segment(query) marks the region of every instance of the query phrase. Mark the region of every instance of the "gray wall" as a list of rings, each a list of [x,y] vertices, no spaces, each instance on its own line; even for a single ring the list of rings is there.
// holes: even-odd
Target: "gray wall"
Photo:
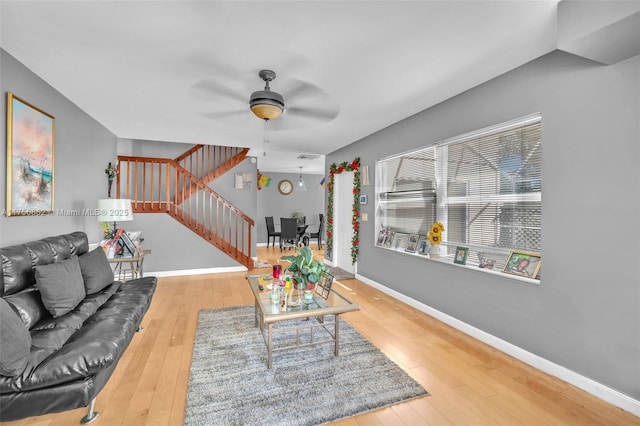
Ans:
[[[325,213],[325,188],[320,185],[323,175],[303,174],[307,192],[293,192],[286,196],[279,193],[277,185],[283,179],[288,179],[295,185],[299,178],[299,174],[275,173],[267,172],[263,173],[272,179],[270,185],[258,191],[258,207],[256,219],[258,234],[258,244],[267,243],[267,234],[265,216],[273,216],[277,231],[279,231],[279,217],[290,217],[293,211],[301,211],[306,217],[310,232],[317,232],[319,222],[318,213]],[[313,247],[317,247],[314,243]]]
[[[107,180],[104,171],[109,161],[116,161],[116,138],[113,134],[24,66],[5,51],[0,49],[0,90],[2,97],[0,104],[0,134],[4,142],[6,131],[6,93],[9,92],[54,116],[56,121],[54,156],[55,185],[54,190],[54,210],[69,210],[96,209],[98,199],[107,197]],[[71,216],[55,212],[51,215],[42,217],[20,216],[0,216],[0,245],[4,246],[24,242],[48,236],[81,230],[87,232],[89,238],[98,241],[103,232],[94,216]],[[0,187],[0,199],[4,210],[6,197],[6,147],[0,150],[0,173],[2,180]]]
[[[328,156],[325,164],[349,160],[359,155],[363,165],[370,165],[372,186],[361,188],[371,201],[375,199],[375,163],[377,159],[536,112],[542,112],[543,146],[543,202],[542,283],[538,286],[374,247],[374,220],[362,224],[358,273],[535,354],[640,400],[640,272],[636,265],[640,256],[640,189],[640,124],[640,56],[607,67],[570,54],[556,51],[372,135]],[[373,218],[375,203],[371,202],[361,209]]]

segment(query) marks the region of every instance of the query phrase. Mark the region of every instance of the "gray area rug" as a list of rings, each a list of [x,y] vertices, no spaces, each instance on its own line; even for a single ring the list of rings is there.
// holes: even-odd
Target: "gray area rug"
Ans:
[[[337,267],[331,267],[330,269],[329,267],[329,272],[333,275],[335,280],[344,280],[353,279],[355,278],[354,274],[353,274],[342,269]]]
[[[190,373],[184,425],[318,425],[419,397],[428,395],[428,392],[347,323],[340,319],[340,356],[333,357],[333,345],[329,343],[274,352],[272,369],[266,369],[266,345],[258,328],[254,326],[254,307],[250,305],[200,311]],[[275,344],[286,344],[293,336],[283,333],[276,336]],[[323,332],[316,330],[315,339],[322,339]],[[309,338],[303,334],[301,340]]]

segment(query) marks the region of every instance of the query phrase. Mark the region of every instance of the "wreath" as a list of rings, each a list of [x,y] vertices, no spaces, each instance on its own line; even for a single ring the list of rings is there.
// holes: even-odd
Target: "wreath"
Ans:
[[[356,263],[358,255],[359,237],[360,201],[360,158],[356,157],[351,163],[343,162],[338,165],[335,163],[331,164],[329,171],[330,176],[328,186],[327,224],[327,249],[331,254],[333,245],[333,209],[334,183],[335,175],[345,171],[350,172],[354,172],[353,191],[352,222],[352,227],[353,233],[351,251],[352,264]]]

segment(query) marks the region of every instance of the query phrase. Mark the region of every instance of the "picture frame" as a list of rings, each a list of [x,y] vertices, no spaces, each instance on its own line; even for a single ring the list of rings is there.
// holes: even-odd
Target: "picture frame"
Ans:
[[[118,241],[120,245],[121,245],[123,249],[122,253],[124,256],[124,250],[128,251],[131,255],[131,256],[135,256],[137,254],[135,245],[129,236],[126,232],[123,232],[120,237]]]
[[[490,257],[487,256],[483,253],[479,253],[478,256],[478,268],[483,269],[493,270],[497,261],[497,259]]]
[[[360,202],[358,202],[362,205],[366,205],[367,203],[368,198],[367,195],[360,195]]]
[[[466,247],[462,247],[458,246],[455,251],[454,258],[454,263],[457,264],[462,265],[466,265],[467,258],[469,249]]]
[[[7,163],[6,216],[45,215],[54,213],[54,169],[55,117],[9,92],[7,96]]]
[[[403,250],[405,249],[408,242],[409,236],[409,234],[405,233],[396,232],[395,235],[394,246],[393,248],[397,250]]]
[[[316,293],[320,295],[323,299],[327,299],[331,289],[334,278],[334,276],[328,272],[321,275],[316,285]]]
[[[408,240],[405,250],[406,252],[411,253],[415,253],[416,251],[419,238],[419,234],[410,234]]]
[[[378,236],[376,243],[377,246],[383,246],[387,235],[387,230],[383,228],[382,227],[379,231]]]
[[[384,247],[389,248],[390,248],[393,246],[395,238],[395,231],[387,230],[386,239],[385,237]]]
[[[539,253],[516,251],[511,251],[504,268],[502,272],[513,275],[535,279],[537,277],[541,264],[541,256]]]
[[[427,255],[428,253],[428,240],[426,235],[420,235],[418,242],[417,249],[418,254],[423,255]]]

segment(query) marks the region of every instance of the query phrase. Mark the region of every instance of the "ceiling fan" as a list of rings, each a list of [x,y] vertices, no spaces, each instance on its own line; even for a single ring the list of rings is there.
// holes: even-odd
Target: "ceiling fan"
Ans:
[[[201,113],[208,118],[222,121],[226,118],[234,116],[240,116],[250,111],[258,118],[270,122],[270,126],[275,130],[283,130],[303,128],[332,121],[339,114],[339,108],[327,93],[312,83],[292,78],[284,79],[281,83],[283,95],[271,89],[270,85],[276,78],[276,73],[268,69],[263,69],[258,72],[258,77],[266,83],[264,89],[255,91],[247,98],[216,80],[204,80],[197,83],[192,87],[198,90],[229,98],[236,102],[240,101],[244,104],[244,108],[236,108],[224,111]]]

